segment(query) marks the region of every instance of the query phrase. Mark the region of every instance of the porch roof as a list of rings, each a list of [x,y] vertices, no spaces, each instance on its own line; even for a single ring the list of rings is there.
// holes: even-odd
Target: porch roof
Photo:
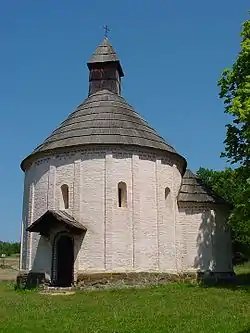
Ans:
[[[42,235],[48,235],[52,229],[59,225],[60,224],[64,225],[66,228],[76,233],[80,233],[85,231],[87,230],[81,223],[76,220],[69,214],[65,211],[61,210],[48,210],[39,218],[30,225],[26,230],[30,232],[36,232],[41,234]]]

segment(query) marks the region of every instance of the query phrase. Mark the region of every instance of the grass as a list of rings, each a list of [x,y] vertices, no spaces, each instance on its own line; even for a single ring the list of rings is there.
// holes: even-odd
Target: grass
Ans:
[[[235,270],[235,272],[237,275],[250,274],[250,261],[248,262],[247,262],[241,265],[237,265],[234,270]]]
[[[130,289],[111,291],[78,292],[74,295],[62,296],[41,295],[36,291],[24,291],[20,292],[14,291],[13,284],[0,283],[0,333],[52,332],[89,333],[150,333],[168,332],[175,333],[204,333],[209,332],[221,333],[225,332],[236,333],[250,333],[250,262],[243,265],[237,266],[235,270],[239,279],[238,286],[226,286],[205,288],[194,285],[176,283],[143,289]]]
[[[0,333],[25,332],[62,332],[115,333],[136,332],[145,333],[154,332],[189,333],[224,332],[236,333],[250,332],[250,294],[242,289],[237,290],[214,288],[204,288],[196,286],[181,284],[172,284],[144,289],[133,290],[78,292],[74,295],[64,296],[41,295],[34,291],[16,292],[11,285],[0,284]]]
[[[14,268],[14,269],[18,269],[19,265],[19,255],[13,255],[8,257],[2,258],[0,258],[0,266],[10,266]]]

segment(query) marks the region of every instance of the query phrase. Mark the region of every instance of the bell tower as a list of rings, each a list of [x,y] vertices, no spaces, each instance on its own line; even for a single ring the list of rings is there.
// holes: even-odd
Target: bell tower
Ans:
[[[112,46],[109,41],[106,35],[103,41],[97,48],[91,58],[87,64],[89,69],[89,96],[99,91],[106,89],[116,94],[120,95],[121,91],[121,79],[124,75],[120,62]]]

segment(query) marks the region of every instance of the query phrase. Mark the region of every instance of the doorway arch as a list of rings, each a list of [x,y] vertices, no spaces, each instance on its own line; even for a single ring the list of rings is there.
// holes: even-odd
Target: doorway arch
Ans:
[[[56,236],[54,244],[54,249],[55,271],[55,280],[54,285],[62,287],[67,287],[71,286],[73,281],[74,275],[74,243],[73,239],[70,235],[65,233],[61,233]]]

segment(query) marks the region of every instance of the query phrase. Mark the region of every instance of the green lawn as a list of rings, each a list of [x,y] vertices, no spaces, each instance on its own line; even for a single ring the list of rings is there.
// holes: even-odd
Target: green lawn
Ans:
[[[248,262],[247,262],[241,265],[236,266],[234,269],[234,270],[237,275],[250,274],[250,261]]]
[[[219,332],[236,333],[250,332],[250,292],[241,289],[236,290],[217,288],[204,288],[196,286],[173,284],[137,290],[80,292],[70,296],[61,296],[41,295],[34,291],[22,292],[15,292],[12,285],[0,284],[0,333],[43,332],[93,333],[97,332],[118,333],[126,332],[131,333],[173,332],[180,333],[191,332],[214,333]]]

